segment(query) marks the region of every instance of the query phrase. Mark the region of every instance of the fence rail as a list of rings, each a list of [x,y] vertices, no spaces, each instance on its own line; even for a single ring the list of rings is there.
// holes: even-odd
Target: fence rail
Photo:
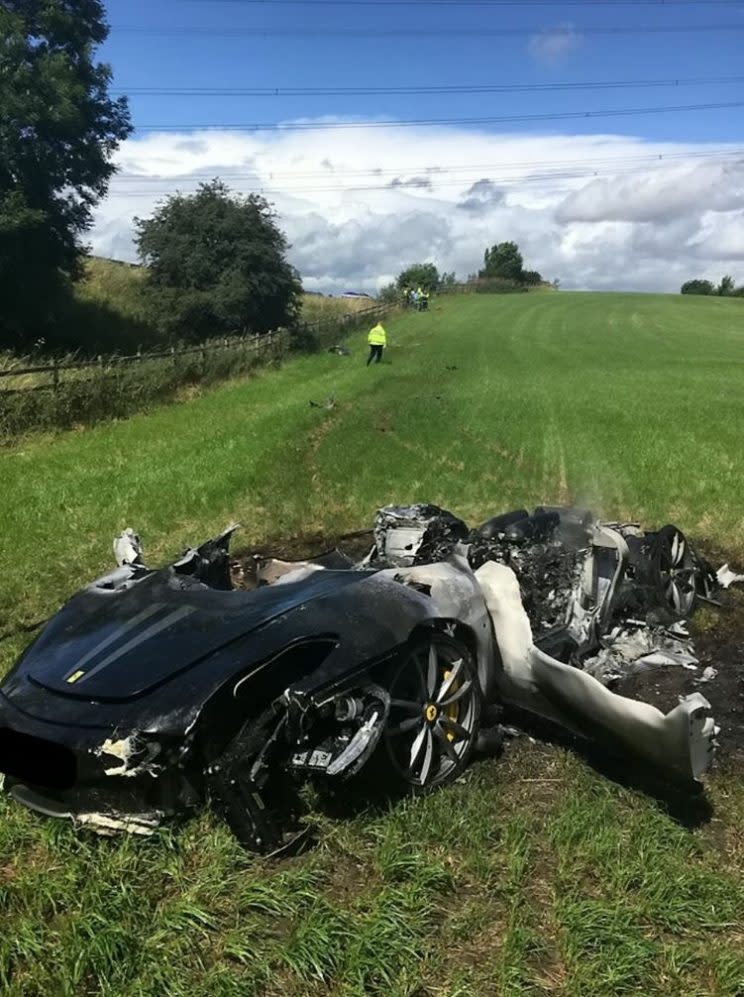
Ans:
[[[284,350],[286,333],[283,329],[266,334],[224,338],[220,340],[211,340],[191,347],[172,347],[166,350],[143,352],[131,355],[101,355],[94,359],[66,361],[53,360],[43,364],[0,368],[0,393],[9,394],[33,390],[59,390],[65,383],[62,375],[68,372],[95,370],[97,375],[114,372],[119,368],[133,364],[164,360],[170,360],[177,363],[180,358],[200,354],[205,358],[209,354],[219,350],[233,349],[245,353],[249,352],[276,355],[278,349]],[[6,386],[8,378],[33,377],[50,374],[50,380],[41,384],[31,383],[20,387]]]
[[[169,400],[184,386],[215,383],[228,377],[246,373],[259,365],[280,361],[292,351],[316,351],[331,347],[356,328],[378,320],[392,310],[390,305],[376,304],[371,307],[305,324],[292,332],[282,329],[262,335],[244,335],[131,355],[113,355],[82,359],[54,359],[35,364],[25,358],[0,368],[0,445],[5,445],[24,432],[35,429],[56,429],[112,418],[125,417],[154,403]]]
[[[274,356],[286,350],[288,334],[284,329],[261,335],[254,334],[206,341],[196,345],[128,355],[100,355],[96,358],[67,361],[53,360],[38,365],[10,366],[0,369],[0,394],[10,394],[33,390],[59,390],[65,384],[65,373],[94,369],[98,372],[110,372],[127,365],[162,360],[177,362],[179,358],[197,354],[204,356],[217,350],[234,349],[243,352],[259,352]],[[324,318],[302,325],[311,335],[327,333],[342,335],[357,323],[381,318],[390,311],[390,305],[378,304],[333,318]],[[8,384],[8,379],[21,377],[34,378],[48,374],[51,379],[40,384],[34,381],[19,387]]]
[[[360,319],[370,319],[383,316],[389,312],[391,307],[390,303],[380,303],[369,307],[340,315],[333,319],[329,322],[328,318],[323,318],[311,323],[305,323],[305,328],[313,330],[321,330],[330,326],[338,326],[351,325]]]

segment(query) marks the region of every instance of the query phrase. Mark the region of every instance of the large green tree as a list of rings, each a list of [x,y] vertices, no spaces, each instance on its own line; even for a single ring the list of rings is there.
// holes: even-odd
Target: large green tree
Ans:
[[[517,244],[511,241],[506,241],[495,245],[485,251],[484,258],[484,267],[479,273],[479,278],[501,278],[521,282],[523,273],[523,258]]]
[[[0,346],[20,346],[53,328],[62,293],[81,272],[81,236],[91,225],[93,208],[105,193],[114,168],[111,157],[119,142],[132,131],[126,99],[109,97],[110,67],[94,61],[95,48],[108,36],[103,7],[99,0],[0,0]]]
[[[431,292],[436,290],[440,282],[440,275],[434,263],[419,263],[410,265],[399,274],[396,282],[399,289],[410,288],[415,289],[419,288]]]
[[[148,268],[147,286],[150,302],[161,328],[173,336],[199,338],[241,331],[265,332],[291,323],[297,314],[302,287],[297,272],[286,260],[287,241],[268,202],[258,195],[243,196],[233,193],[218,179],[200,185],[196,194],[177,194],[166,199],[149,219],[135,219],[139,255]]]

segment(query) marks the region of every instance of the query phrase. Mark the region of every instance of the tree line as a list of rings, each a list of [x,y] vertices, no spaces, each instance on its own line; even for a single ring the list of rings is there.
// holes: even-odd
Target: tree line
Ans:
[[[494,290],[526,290],[531,287],[547,283],[539,272],[525,269],[523,257],[518,245],[511,240],[493,245],[486,249],[484,255],[484,266],[476,273],[468,275],[466,283],[488,287]],[[458,283],[455,272],[440,272],[433,262],[410,264],[398,276],[396,280],[381,290],[379,296],[382,300],[396,301],[406,289],[420,289],[429,293],[445,291]],[[556,279],[551,285],[557,289],[560,282]]]
[[[736,286],[734,278],[730,275],[724,275],[718,285],[714,285],[709,279],[693,279],[686,282],[681,286],[681,294],[690,295],[718,296],[727,297],[744,297],[744,285]]]

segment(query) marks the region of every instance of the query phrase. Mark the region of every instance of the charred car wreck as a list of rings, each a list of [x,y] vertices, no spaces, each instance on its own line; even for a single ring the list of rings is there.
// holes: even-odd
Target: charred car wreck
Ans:
[[[130,529],[114,542],[117,569],[78,592],[49,622],[0,687],[0,769],[10,796],[31,809],[107,833],[123,830],[147,834],[163,820],[211,801],[246,847],[271,854],[297,845],[306,831],[298,823],[298,786],[309,778],[331,786],[375,768],[402,791],[424,792],[457,779],[504,704],[513,704],[631,753],[682,780],[702,779],[711,762],[717,733],[706,699],[695,693],[669,713],[610,692],[606,685],[620,662],[641,664],[652,654],[684,657],[686,644],[680,622],[734,576],[717,577],[674,526],[650,533],[630,524],[595,523],[588,512],[547,507],[498,516],[474,530],[447,511],[422,505],[379,510],[371,552],[357,564],[337,550],[303,563],[254,558],[250,584],[236,589],[231,578],[229,546],[234,527],[157,571],[144,565],[138,538]]]

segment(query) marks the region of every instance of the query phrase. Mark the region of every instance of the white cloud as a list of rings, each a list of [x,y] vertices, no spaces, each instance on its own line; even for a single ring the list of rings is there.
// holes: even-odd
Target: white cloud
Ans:
[[[539,62],[551,65],[560,62],[578,49],[582,41],[582,37],[569,22],[552,28],[545,29],[530,37],[528,44],[528,53]]]
[[[637,177],[610,178],[593,181],[567,197],[557,211],[557,219],[564,222],[604,220],[670,222],[688,211],[691,202],[696,201],[701,208],[711,211],[727,212],[744,207],[744,159],[732,162],[690,162],[672,166],[647,176],[641,186]]]
[[[336,292],[348,289],[375,291],[409,263],[426,259],[463,277],[482,266],[483,248],[499,240],[514,239],[522,248],[527,267],[561,279],[564,287],[676,290],[685,278],[731,272],[744,281],[744,163],[740,154],[711,159],[722,147],[650,142],[616,135],[496,135],[453,129],[379,127],[367,130],[326,128],[316,131],[284,131],[250,134],[222,131],[158,134],[126,142],[117,155],[121,170],[99,210],[91,241],[95,253],[134,259],[132,216],[146,217],[165,193],[194,190],[198,182],[219,175],[236,191],[266,191],[292,244],[291,255],[308,289]]]

